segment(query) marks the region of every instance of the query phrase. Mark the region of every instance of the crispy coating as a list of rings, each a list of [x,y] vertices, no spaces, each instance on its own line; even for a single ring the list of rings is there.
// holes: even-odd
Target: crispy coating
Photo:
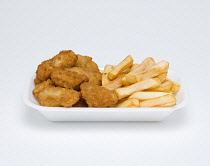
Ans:
[[[118,100],[117,93],[116,95],[115,91],[112,91],[100,86],[92,84],[88,82],[81,84],[80,89],[81,87],[81,92],[82,96],[86,101],[89,107],[107,107],[111,105],[116,104]]]
[[[84,98],[83,100],[82,96],[77,103],[71,106],[74,107],[88,107],[87,103],[86,102]]]
[[[87,82],[88,81],[88,77],[86,75],[82,74],[78,74],[77,72],[69,71],[67,69],[63,69],[55,68],[52,72],[51,77],[52,81],[56,84],[54,85],[60,86],[66,88],[79,89],[80,84],[84,82]]]
[[[84,69],[80,67],[71,67],[73,68],[68,68],[65,70],[76,72],[79,74],[83,74],[87,76],[89,80],[90,83],[98,85],[102,85],[102,73],[98,72],[91,72]]]
[[[34,91],[33,89],[33,94],[37,99],[39,94],[39,93],[43,91],[45,88],[49,87],[53,87],[54,86],[52,80],[48,79],[48,80],[41,83],[35,86]]]
[[[55,107],[59,107],[61,106],[66,107],[70,107],[78,101],[80,97],[80,92],[74,91],[76,90],[61,88],[63,87],[46,87],[44,90],[39,93],[38,97],[38,101],[41,106]]]
[[[52,63],[53,67],[59,68],[63,68],[70,67],[74,66],[78,59],[78,56],[71,50],[63,50],[65,51],[60,51],[59,54],[58,54],[52,58]]]
[[[38,65],[36,72],[36,79],[34,81],[35,84],[40,83],[42,82],[40,81],[45,81],[50,78],[52,70],[55,68],[63,68],[70,67],[74,66],[78,59],[78,57],[73,51],[69,50],[63,50],[65,51],[60,51],[59,54],[58,54],[52,58],[48,60],[43,61],[42,63]]]
[[[46,60],[42,62],[42,63],[38,65],[38,67],[36,71],[36,76],[39,80],[44,81],[45,81],[50,78],[51,73],[53,69],[52,60],[53,59],[48,59],[50,60]]]
[[[40,80],[37,76],[34,80],[34,84],[37,85],[43,82],[44,81]]]
[[[93,61],[92,62],[92,58],[88,56],[84,56],[77,54],[78,55],[78,59],[75,65],[75,67],[79,67],[83,68],[88,71],[93,72],[99,72],[99,69],[97,64]]]

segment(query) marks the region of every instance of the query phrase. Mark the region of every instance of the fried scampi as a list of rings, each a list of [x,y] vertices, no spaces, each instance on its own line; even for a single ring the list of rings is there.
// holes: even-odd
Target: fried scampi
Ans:
[[[80,85],[85,82],[89,82],[96,85],[101,85],[102,75],[99,70],[98,65],[94,62],[93,62],[91,57],[79,55],[75,54],[72,50],[66,50],[64,51],[60,51],[59,54],[48,60],[43,61],[37,68],[36,73],[36,77],[34,80],[35,87],[33,91],[33,96],[38,99],[39,104],[43,106],[56,107],[61,107],[59,106],[68,107],[88,107],[86,101],[80,95]]]
[[[86,69],[79,67],[74,67],[70,68],[66,68],[66,70],[73,72],[75,72],[79,74],[79,75],[83,74],[81,75],[86,75],[88,78],[90,83],[98,85],[102,85],[102,73],[98,72],[91,72],[86,70]]]
[[[87,76],[83,74],[79,74],[76,72],[70,71],[65,68],[66,69],[55,69],[52,71],[51,78],[53,82],[54,82],[56,86],[60,86],[66,88],[79,89],[80,84],[84,82],[87,82],[89,80]]]
[[[80,87],[82,96],[86,101],[89,107],[107,107],[111,105],[116,104],[118,100],[117,94],[113,91],[105,88],[104,87],[89,83],[90,82],[82,83]]]
[[[48,79],[48,80],[36,85],[33,91],[33,93],[34,97],[38,98],[39,93],[43,91],[45,88],[50,87],[54,87],[54,84],[52,80],[50,79]]]
[[[78,59],[78,57],[73,51],[69,50],[64,50],[66,51],[60,51],[59,54],[58,54],[52,58],[48,60],[43,61],[38,67],[36,71],[36,75],[35,84],[38,83],[38,80],[43,81],[45,81],[50,78],[52,71],[55,68],[63,68],[70,67],[74,66]]]
[[[66,107],[70,107],[74,104],[78,102],[80,98],[80,92],[78,92],[72,89],[68,89],[60,87],[46,87],[45,89],[38,94],[38,98],[37,98],[39,103],[43,106],[54,107],[62,107],[60,106]]]
[[[92,58],[88,56],[84,56],[77,54],[78,58],[77,63],[76,61],[75,67],[80,67],[90,72],[99,72],[99,69],[97,64],[93,61],[92,62]]]

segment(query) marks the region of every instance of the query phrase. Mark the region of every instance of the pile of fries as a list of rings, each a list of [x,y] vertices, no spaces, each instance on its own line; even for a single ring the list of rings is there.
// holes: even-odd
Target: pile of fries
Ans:
[[[154,59],[150,57],[146,58],[141,64],[134,64],[133,57],[129,55],[117,65],[106,65],[104,68],[102,78],[102,86],[108,89],[116,91],[119,100],[117,104],[110,106],[113,107],[124,107],[128,108],[137,107],[170,107],[176,105],[176,99],[174,95],[180,88],[179,84],[167,78],[167,76],[169,65],[168,61],[161,61],[156,63]]]

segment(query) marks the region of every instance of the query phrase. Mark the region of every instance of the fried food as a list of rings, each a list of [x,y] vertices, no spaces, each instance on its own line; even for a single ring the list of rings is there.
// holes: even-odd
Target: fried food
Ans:
[[[39,93],[43,91],[46,87],[53,87],[54,85],[52,80],[48,79],[48,80],[36,85],[33,91],[33,95],[37,98],[38,98]]]
[[[102,85],[102,73],[98,72],[92,72],[88,71],[83,68],[79,67],[73,67],[71,68],[66,68],[66,70],[74,72],[77,72],[79,74],[86,75],[88,78],[90,83],[98,85]]]
[[[172,86],[170,90],[173,94],[174,93],[178,92],[178,91],[180,88],[180,84],[176,83],[177,82],[172,81]]]
[[[155,92],[151,91],[149,92],[136,92],[129,97],[130,98],[134,98],[140,100],[140,101],[145,100],[156,98],[162,96],[169,94],[171,93],[161,92]]]
[[[128,74],[125,76],[127,81],[132,84],[133,83],[139,82],[147,79],[155,77],[159,75],[168,71],[169,63],[166,61],[162,61],[153,66],[149,68],[149,69],[139,73],[138,75],[138,73],[132,74]]]
[[[116,104],[118,100],[117,94],[113,91],[107,89],[103,87],[86,82],[86,83],[81,84],[81,86],[80,87],[82,96],[86,101],[89,107],[107,107],[111,105]]]
[[[40,81],[45,81],[50,78],[51,73],[54,67],[53,66],[52,59],[48,59],[50,60],[46,60],[42,62],[42,63],[38,65],[38,67],[36,71],[36,75],[37,79],[42,80]]]
[[[155,65],[155,62],[153,58],[151,57],[147,57],[140,65],[130,72],[127,74],[133,74],[137,73],[142,72],[149,69],[150,68]]]
[[[78,58],[78,59],[75,65],[73,66],[78,67],[80,67],[88,71],[93,72],[100,72],[100,71],[97,64],[93,61],[92,62],[92,58],[88,56],[85,56],[77,54]]]
[[[78,58],[78,57],[73,51],[69,50],[63,50],[65,51],[60,51],[57,55],[50,59],[42,62],[42,63],[38,65],[36,72],[36,79],[34,80],[35,84],[40,83],[43,81],[45,81],[50,78],[52,71],[55,68],[61,68],[72,67],[77,62]]]
[[[156,78],[160,79],[160,82],[163,83],[166,79],[168,72],[164,72],[166,73],[163,73],[155,77]]]
[[[59,54],[58,54],[52,58],[52,63],[53,67],[59,68],[63,68],[70,67],[74,66],[78,59],[78,56],[71,50],[63,50],[65,51],[60,51]]]
[[[164,92],[170,92],[171,89],[173,84],[171,80],[167,79],[163,82],[162,82],[160,86],[155,88],[150,89],[153,91]]]
[[[111,81],[109,81],[111,82],[106,85],[102,87],[104,87],[110,90],[113,90],[118,88],[122,86],[123,84],[122,85],[122,80],[124,77],[124,75],[119,75],[115,80]]]
[[[161,107],[165,107],[172,106],[176,104],[176,99],[174,95],[172,94],[169,94],[155,98],[146,100],[140,102],[140,107],[157,107],[157,106]]]
[[[70,71],[67,69],[56,68],[52,71],[51,78],[52,80],[56,86],[58,86],[66,88],[79,89],[80,84],[84,82],[87,82],[89,80],[87,76],[83,74],[79,74],[76,72]]]
[[[33,91],[34,96],[42,106],[59,107],[117,107],[121,108],[124,107],[128,108],[145,107],[165,107],[174,106],[176,103],[176,99],[174,93],[178,92],[180,86],[179,84],[168,79],[167,76],[169,65],[168,61],[162,61],[156,64],[153,58],[149,57],[145,59],[141,64],[133,63],[133,58],[129,55],[117,65],[106,65],[104,70],[100,71],[97,64],[90,57],[77,54],[70,50],[65,50],[59,52],[56,56],[39,64],[36,71],[36,77],[34,80],[35,87]]]
[[[109,80],[113,80],[121,73],[127,68],[131,67],[133,63],[133,57],[132,59],[131,55],[128,55],[127,57],[116,66],[108,73],[108,76]]]
[[[55,107],[59,107],[61,106],[66,107],[70,107],[74,104],[77,103],[80,98],[80,92],[75,91],[75,90],[63,88],[61,87],[46,87],[44,90],[39,93],[38,98],[37,98],[40,105],[42,106]]]
[[[81,96],[79,100],[77,103],[71,106],[74,107],[88,107],[87,102],[86,104],[85,98],[84,100]]]
[[[119,88],[115,90],[118,96],[119,101],[121,99],[129,96],[136,92],[149,89],[152,88],[158,87],[161,84],[159,79],[157,78],[151,79],[153,78],[149,79],[133,84],[125,87]]]
[[[44,81],[40,80],[37,76],[34,80],[34,84],[37,85],[43,82]]]
[[[115,107],[119,108],[135,108],[140,106],[140,104],[139,100],[134,98],[135,99],[128,99],[122,102]]]
[[[102,76],[102,86],[104,86],[110,83],[111,82],[108,77],[108,73],[115,67],[112,65],[106,65],[104,68],[104,70]]]

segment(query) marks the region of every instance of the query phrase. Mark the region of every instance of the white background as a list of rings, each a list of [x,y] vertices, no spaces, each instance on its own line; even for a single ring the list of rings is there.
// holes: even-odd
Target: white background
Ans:
[[[173,1],[161,0],[157,1],[147,0],[109,0],[105,1],[95,0],[80,1],[72,0],[49,1],[45,0],[28,1],[18,0],[0,0],[0,7],[0,85],[1,89],[0,98],[1,107],[0,112],[0,166],[63,166],[67,165],[78,166],[111,166],[115,165],[124,166],[135,166],[139,165],[148,166],[206,166],[210,165],[210,108],[209,104],[210,80],[210,0],[179,0]],[[188,105],[183,109],[178,110],[163,122],[151,123],[139,122],[121,123],[73,123],[69,122],[61,123],[49,122],[36,111],[24,105],[22,98],[24,90],[24,84],[30,71],[35,71],[38,64],[42,61],[52,57],[60,51],[67,49],[71,49],[77,53],[90,56],[101,66],[108,64],[116,64],[130,53],[137,62],[141,62],[144,58],[149,56],[154,57],[156,61],[165,60],[170,61],[170,68],[179,72],[190,97]]]

